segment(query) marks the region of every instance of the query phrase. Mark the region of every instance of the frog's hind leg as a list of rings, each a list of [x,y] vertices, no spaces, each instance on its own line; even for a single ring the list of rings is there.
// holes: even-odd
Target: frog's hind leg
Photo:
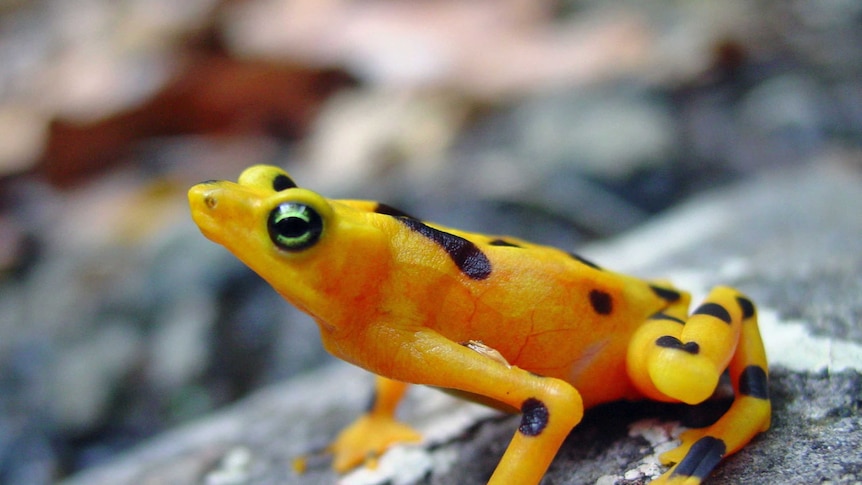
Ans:
[[[656,399],[673,400],[693,404],[701,402],[712,394],[724,369],[729,371],[736,398],[729,410],[714,424],[706,428],[691,430],[680,436],[683,444],[659,457],[664,464],[677,463],[668,472],[652,483],[699,484],[724,457],[739,450],[757,434],[769,427],[771,409],[768,394],[767,362],[756,319],[756,309],[749,299],[731,288],[720,287],[713,290],[687,320],[658,316],[646,323],[635,335],[629,353],[629,369],[633,379],[645,394]]]

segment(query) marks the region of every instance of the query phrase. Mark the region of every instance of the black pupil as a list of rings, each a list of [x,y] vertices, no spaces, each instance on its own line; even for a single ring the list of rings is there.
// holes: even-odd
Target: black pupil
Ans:
[[[305,219],[295,216],[291,216],[281,220],[277,223],[278,231],[283,236],[292,238],[304,235],[309,230],[309,223]]]

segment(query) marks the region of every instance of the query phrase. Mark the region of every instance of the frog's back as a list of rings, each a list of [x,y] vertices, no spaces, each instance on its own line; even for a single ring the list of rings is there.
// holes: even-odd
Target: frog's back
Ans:
[[[588,404],[635,396],[626,372],[625,356],[631,335],[648,318],[681,297],[678,292],[605,269],[576,254],[510,237],[472,233],[421,221],[384,205],[368,201],[340,201],[348,205],[390,219],[375,222],[382,225],[392,224],[392,259],[399,271],[389,278],[390,290],[382,292],[399,300],[383,303],[388,308],[403,308],[405,325],[416,325],[416,320],[410,315],[420,315],[421,325],[429,327],[455,342],[479,342],[497,352],[510,364],[543,375],[561,378],[579,388]],[[410,245],[399,243],[411,239]]]

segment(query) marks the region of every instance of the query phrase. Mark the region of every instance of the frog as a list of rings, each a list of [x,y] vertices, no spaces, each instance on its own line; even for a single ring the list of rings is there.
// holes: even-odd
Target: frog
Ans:
[[[442,389],[519,414],[520,422],[487,484],[539,484],[564,441],[588,408],[615,401],[654,401],[695,405],[711,398],[725,375],[735,395],[731,405],[711,426],[684,431],[677,447],[660,455],[659,460],[669,468],[651,483],[699,485],[725,457],[738,451],[770,426],[771,414],[767,360],[753,301],[735,288],[717,285],[690,312],[691,294],[663,280],[649,280],[612,271],[573,252],[512,237],[468,232],[424,221],[384,203],[369,200],[331,199],[296,184],[288,172],[276,166],[256,165],[243,170],[236,182],[211,180],[193,186],[187,194],[192,218],[205,237],[223,246],[273,287],[282,297],[315,320],[324,347],[330,354],[374,374],[374,400],[367,410],[337,435],[328,448],[334,469],[340,473],[372,463],[393,445],[420,441],[422,435],[396,417],[396,410],[410,384]]]

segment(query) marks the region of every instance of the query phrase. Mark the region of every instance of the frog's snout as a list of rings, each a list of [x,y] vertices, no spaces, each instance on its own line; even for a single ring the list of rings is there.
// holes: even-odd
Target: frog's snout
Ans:
[[[188,192],[188,200],[192,219],[202,232],[209,238],[221,242],[237,232],[239,226],[252,231],[256,226],[256,209],[261,195],[254,191],[231,182],[214,180],[200,183],[191,187]]]
[[[209,180],[191,187],[188,193],[188,198],[193,217],[200,210],[205,208],[210,209],[216,208],[218,204],[218,199],[217,192],[219,192],[216,180]]]
[[[204,234],[208,234],[217,224],[217,215],[214,210],[219,207],[220,196],[223,191],[219,186],[217,181],[205,181],[190,188],[188,194],[188,200],[192,218]]]

